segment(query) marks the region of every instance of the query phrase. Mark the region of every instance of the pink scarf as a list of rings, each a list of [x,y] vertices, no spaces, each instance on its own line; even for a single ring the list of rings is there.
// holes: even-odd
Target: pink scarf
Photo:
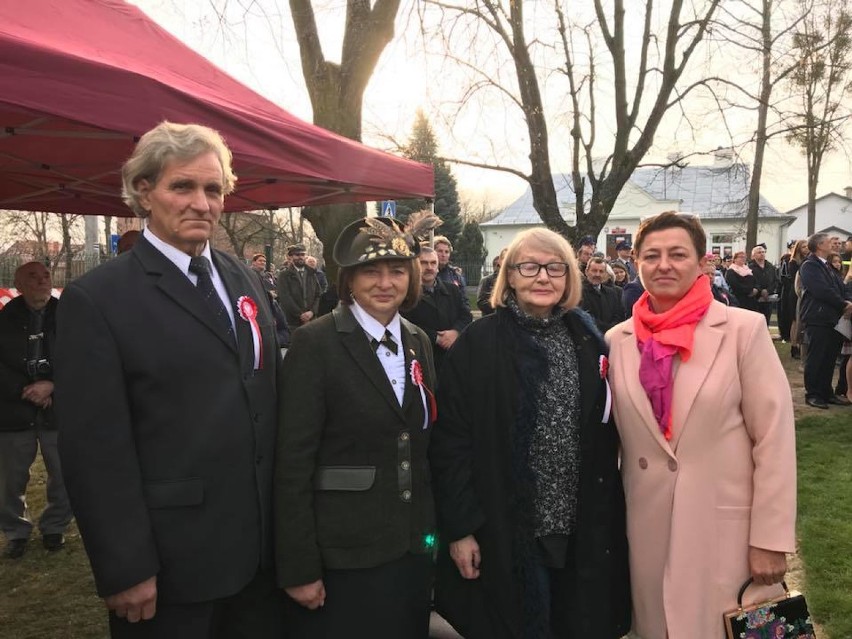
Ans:
[[[747,277],[753,274],[752,270],[746,265],[741,266],[736,264],[737,263],[733,263],[728,267],[742,277]]]
[[[670,309],[663,313],[654,313],[650,306],[651,298],[646,290],[634,306],[633,317],[638,347],[641,354],[639,373],[639,380],[649,399],[661,432],[668,442],[672,436],[672,413],[673,391],[672,366],[675,354],[680,354],[682,362],[688,361],[692,353],[695,328],[706,313],[713,299],[707,276],[698,277],[689,291]]]

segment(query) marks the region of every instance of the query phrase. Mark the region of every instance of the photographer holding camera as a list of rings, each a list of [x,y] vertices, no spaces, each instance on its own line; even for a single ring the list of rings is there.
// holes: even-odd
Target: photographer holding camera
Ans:
[[[31,466],[40,446],[47,473],[47,504],[38,523],[44,547],[49,551],[59,551],[64,545],[64,533],[72,518],[72,512],[62,478],[57,450],[57,433],[53,418],[53,370],[50,351],[55,337],[55,316],[57,300],[51,296],[51,276],[46,267],[38,262],[30,262],[19,267],[15,273],[15,286],[20,294],[0,311],[0,526],[7,540],[3,557],[17,559],[24,554],[33,525],[27,516],[26,491]]]

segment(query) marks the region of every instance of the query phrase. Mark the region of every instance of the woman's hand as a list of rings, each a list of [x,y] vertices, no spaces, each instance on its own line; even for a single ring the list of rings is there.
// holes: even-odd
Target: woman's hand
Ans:
[[[465,537],[450,543],[449,552],[462,577],[466,579],[477,579],[480,575],[480,570],[479,568],[481,559],[479,546],[473,535],[469,535]]]
[[[312,583],[286,588],[285,591],[291,598],[301,605],[311,610],[313,610],[324,605],[326,593],[324,587],[323,581],[321,579]]]
[[[780,583],[783,579],[787,569],[786,553],[782,552],[768,550],[751,546],[749,548],[749,567],[754,583],[761,585],[769,585]]]

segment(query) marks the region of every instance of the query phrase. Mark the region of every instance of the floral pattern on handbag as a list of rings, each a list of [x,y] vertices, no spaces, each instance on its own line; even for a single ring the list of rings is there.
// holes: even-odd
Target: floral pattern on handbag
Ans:
[[[749,579],[742,585],[737,598],[738,608],[725,614],[724,619],[727,639],[817,639],[804,596],[797,592],[790,592],[785,583],[781,582],[786,594],[770,601],[743,607],[742,600],[745,590],[753,580]]]

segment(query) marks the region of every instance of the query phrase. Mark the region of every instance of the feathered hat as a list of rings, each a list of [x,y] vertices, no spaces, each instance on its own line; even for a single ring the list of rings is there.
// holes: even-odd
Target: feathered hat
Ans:
[[[405,226],[391,217],[368,217],[357,220],[345,227],[336,241],[333,251],[333,258],[340,267],[356,266],[380,260],[399,259],[414,259],[419,251],[419,243],[429,231],[440,225],[442,221],[430,211],[411,213]]]

